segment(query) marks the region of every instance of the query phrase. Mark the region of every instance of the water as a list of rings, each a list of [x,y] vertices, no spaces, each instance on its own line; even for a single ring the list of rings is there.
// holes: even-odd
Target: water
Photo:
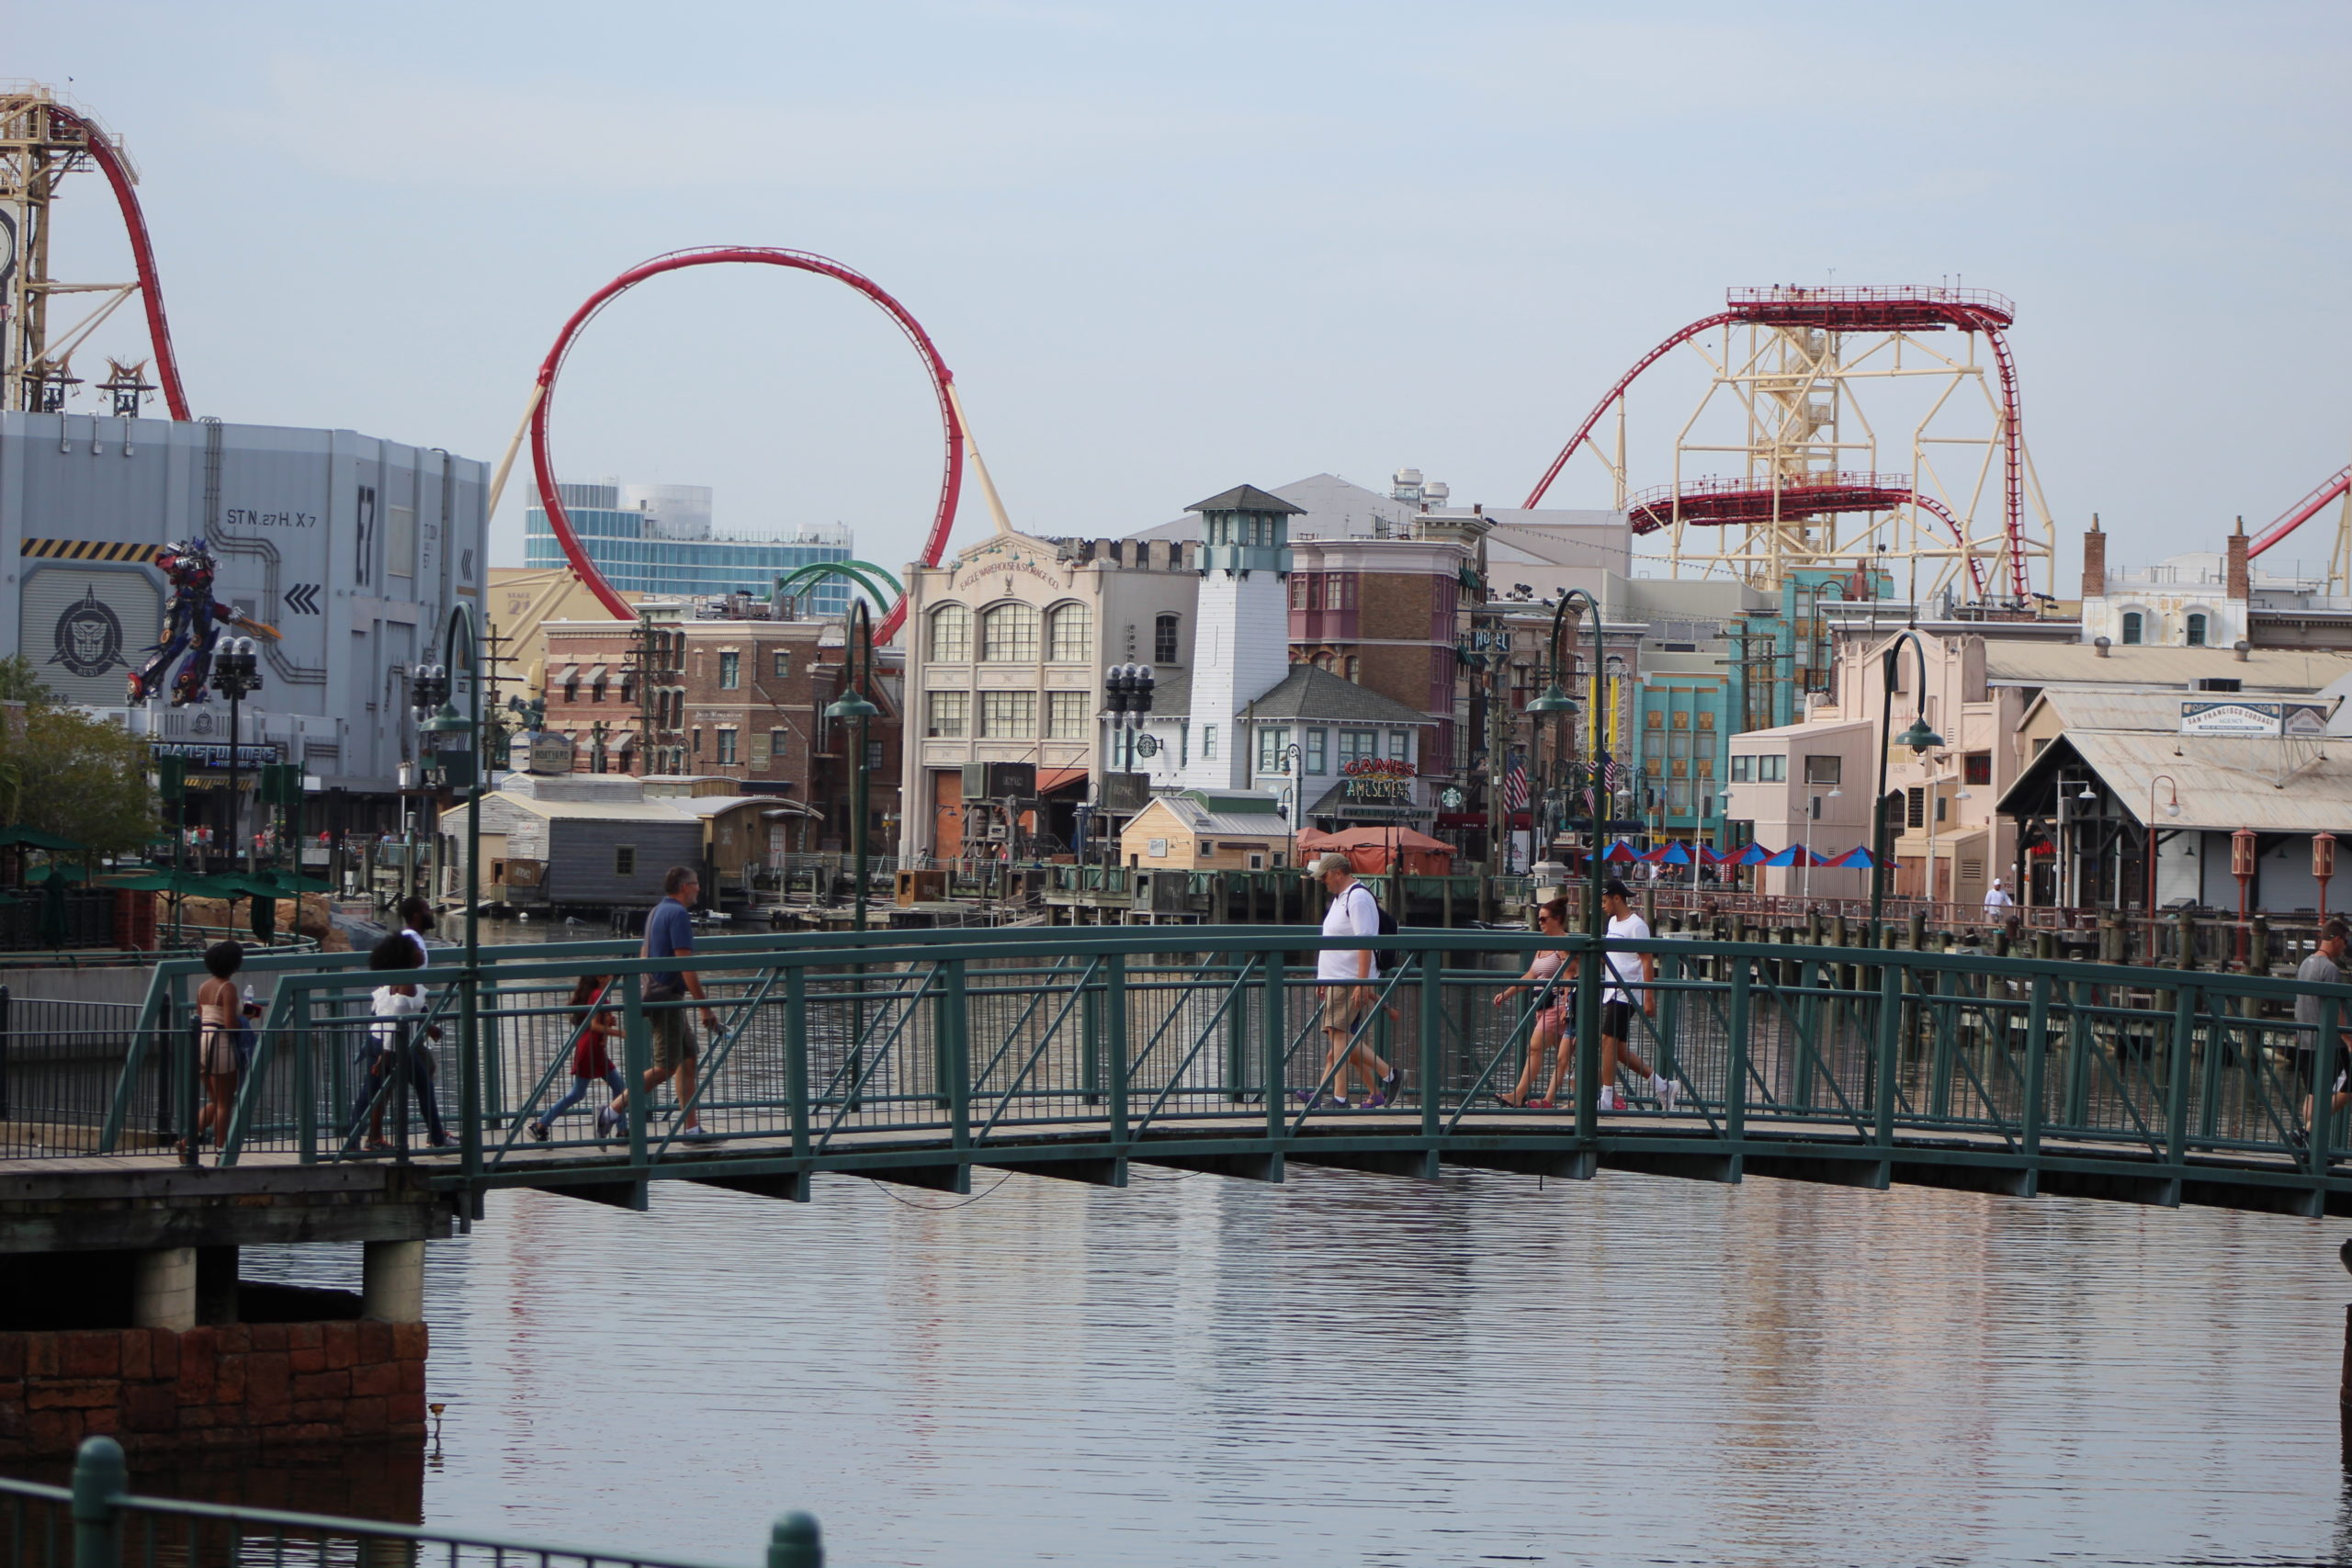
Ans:
[[[662,1183],[645,1216],[536,1192],[493,1196],[487,1224],[431,1251],[432,1396],[449,1406],[423,1496],[432,1524],[754,1562],[773,1514],[797,1506],[820,1514],[835,1564],[1322,1564],[2338,1562],[2352,1557],[2335,1393],[2348,1282],[2333,1256],[2340,1226],[2286,1218],[1900,1189],[1883,1195],[1758,1179],[1736,1189],[1615,1174],[1586,1185],[1470,1175],[1431,1185],[1302,1170],[1282,1188],[1137,1169],[1124,1193],[978,1172],[974,1201],[827,1176],[807,1207]],[[351,1283],[347,1248],[248,1253],[247,1273]]]

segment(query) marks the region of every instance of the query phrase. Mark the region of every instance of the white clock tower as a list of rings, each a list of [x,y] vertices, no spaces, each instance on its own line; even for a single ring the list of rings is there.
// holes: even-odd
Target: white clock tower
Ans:
[[[1186,508],[1203,515],[1202,581],[1197,604],[1189,702],[1191,739],[1181,776],[1183,787],[1220,789],[1246,786],[1252,773],[1236,716],[1251,702],[1280,682],[1288,672],[1288,518],[1305,511],[1256,486],[1244,484]]]

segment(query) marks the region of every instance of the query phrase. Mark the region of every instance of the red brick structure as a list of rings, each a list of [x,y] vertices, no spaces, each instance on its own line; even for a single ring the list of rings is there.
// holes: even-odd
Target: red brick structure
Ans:
[[[132,1455],[374,1440],[421,1441],[425,1430],[426,1325],[350,1320],[288,1324],[231,1324],[176,1331],[162,1328],[0,1332],[0,1461],[68,1457],[86,1435],[113,1435]]]

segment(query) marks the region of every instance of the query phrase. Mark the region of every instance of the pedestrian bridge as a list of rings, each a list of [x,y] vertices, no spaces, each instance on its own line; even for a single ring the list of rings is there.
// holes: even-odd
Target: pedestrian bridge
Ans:
[[[1730,1182],[1758,1175],[1882,1190],[1895,1183],[2318,1214],[2352,1212],[2341,1121],[2301,1125],[2309,1070],[2337,1071],[2336,1030],[2295,1027],[2295,997],[2314,995],[2326,1021],[2352,1021],[2352,988],[2243,975],[1944,953],[1672,939],[1605,944],[1656,958],[1655,1014],[1634,1014],[1632,1046],[1676,1086],[1672,1109],[1628,1079],[1626,1111],[1597,1111],[1598,1021],[1570,1017],[1577,1091],[1553,1111],[1503,1104],[1532,1045],[1536,998],[1498,999],[1546,940],[1516,932],[1415,930],[1378,940],[1385,971],[1352,1035],[1405,1073],[1396,1103],[1350,1110],[1302,1099],[1327,1086],[1325,1018],[1307,932],[1260,925],[707,937],[692,958],[716,1010],[690,1106],[707,1135],[686,1137],[673,1102],[600,1142],[601,1085],[541,1143],[526,1123],[571,1089],[580,976],[607,976],[600,1004],[622,1023],[614,1058],[639,1083],[656,1045],[650,1002],[635,942],[483,947],[478,973],[451,947],[419,973],[439,1035],[433,1090],[457,1141],[428,1149],[406,1098],[387,1106],[389,1152],[370,1152],[346,1132],[374,976],[360,954],[254,955],[244,976],[275,989],[224,1147],[182,1150],[196,1100],[191,960],[161,964],[136,1023],[110,1046],[66,1051],[20,1032],[11,1040],[0,1166],[69,1192],[75,1177],[169,1171],[175,1190],[327,1190],[374,1176],[475,1218],[491,1190],[527,1187],[641,1209],[672,1179],[801,1201],[822,1172],[967,1192],[976,1166],[1121,1187],[1133,1162],[1279,1182],[1295,1164],[1434,1179],[1450,1167],[1584,1179],[1611,1168]]]

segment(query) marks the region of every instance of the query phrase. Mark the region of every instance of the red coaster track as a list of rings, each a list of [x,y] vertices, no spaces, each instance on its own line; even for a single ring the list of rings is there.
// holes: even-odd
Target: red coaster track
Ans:
[[[529,436],[537,485],[552,530],[578,577],[617,619],[636,620],[636,613],[607,583],[582,547],[562,505],[549,451],[548,415],[560,370],[579,332],[613,299],[647,278],[692,267],[730,264],[764,265],[813,273],[846,284],[884,310],[915,346],[930,375],[939,406],[944,439],[944,459],[941,488],[933,525],[920,559],[925,567],[938,564],[955,517],[960,491],[964,440],[950,392],[953,378],[925,330],[892,296],[856,270],[820,255],[776,248],[724,246],[685,250],[657,256],[621,274],[589,297],[566,321],[537,374],[539,395],[530,416]],[[876,641],[887,641],[904,622],[907,603],[902,595],[875,631]]]
[[[2030,592],[2025,560],[2021,423],[2016,367],[2004,335],[2014,321],[2013,302],[1991,291],[1925,287],[1815,288],[1778,287],[1728,290],[1725,310],[1682,327],[1637,360],[1594,406],[1521,504],[1536,508],[1572,457],[1589,439],[1595,427],[1644,372],[1676,347],[1721,326],[1747,324],[1845,332],[1926,332],[1951,329],[1984,333],[1995,355],[2004,416],[2005,536],[2013,594],[2022,602]],[[1965,545],[1964,532],[1948,512],[1907,487],[1889,506],[1911,500],[1943,517]],[[1694,515],[1691,504],[1680,508],[1685,522],[1728,523],[1746,520],[1724,506],[1724,515]],[[1778,515],[1803,514],[1786,500],[1804,492],[1783,488]],[[1684,491],[1708,511],[1707,492],[1691,486]],[[1826,511],[1882,509],[1844,505],[1815,508]],[[1983,592],[1982,572],[1971,559],[1978,591]]]
[[[2248,548],[2249,558],[2260,555],[2278,543],[2331,502],[2344,496],[2352,485],[2352,466],[2348,466],[2324,481],[2285,513],[2251,543]]]

